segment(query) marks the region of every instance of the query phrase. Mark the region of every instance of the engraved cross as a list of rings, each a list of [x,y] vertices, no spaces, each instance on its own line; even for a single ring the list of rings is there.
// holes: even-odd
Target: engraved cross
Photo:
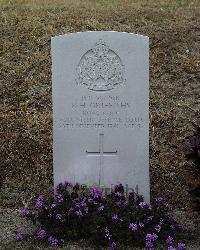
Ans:
[[[99,186],[101,183],[102,176],[103,172],[104,158],[105,154],[107,156],[116,156],[117,154],[117,150],[115,151],[104,151],[104,134],[99,134],[99,150],[94,152],[88,151],[86,151],[86,154],[89,156],[99,156]]]

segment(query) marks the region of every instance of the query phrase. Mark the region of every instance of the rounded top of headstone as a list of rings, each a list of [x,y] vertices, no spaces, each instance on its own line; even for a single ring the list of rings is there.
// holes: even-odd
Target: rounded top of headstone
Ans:
[[[144,35],[132,33],[126,32],[110,31],[83,31],[85,32],[80,32],[68,33],[61,35],[55,36],[50,39],[54,40],[55,39],[64,37],[69,36],[87,35],[106,34],[110,34],[115,35],[115,34],[126,36],[136,37],[136,38],[149,39],[149,37]]]

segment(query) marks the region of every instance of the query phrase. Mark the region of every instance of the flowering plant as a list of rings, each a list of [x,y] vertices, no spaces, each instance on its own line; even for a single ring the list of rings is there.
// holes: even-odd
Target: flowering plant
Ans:
[[[116,249],[117,245],[124,244],[131,245],[137,247],[145,247],[149,250],[155,249],[158,244],[165,244],[166,249],[185,249],[184,243],[177,241],[182,228],[174,219],[171,213],[171,209],[164,199],[160,197],[156,198],[151,204],[144,203],[143,197],[134,192],[129,193],[128,197],[125,196],[124,188],[121,184],[115,186],[109,194],[104,193],[99,187],[86,188],[86,186],[74,185],[67,182],[58,184],[56,192],[47,197],[40,195],[37,199],[33,211],[26,208],[22,209],[20,215],[40,224],[35,235],[39,241],[47,242],[52,248],[60,245],[69,240],[87,239],[99,246],[108,246],[112,249]],[[18,232],[17,239],[21,241],[22,237]]]

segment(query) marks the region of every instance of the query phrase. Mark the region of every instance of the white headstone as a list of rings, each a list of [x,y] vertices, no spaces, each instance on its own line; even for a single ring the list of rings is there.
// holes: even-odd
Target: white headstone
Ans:
[[[54,181],[55,185],[66,180],[90,185],[97,184],[108,186],[121,183],[130,188],[134,189],[138,188],[139,193],[143,195],[146,201],[149,201],[149,95],[149,41],[148,37],[134,34],[107,31],[109,32],[83,32],[52,37],[52,64],[53,86],[53,146],[54,168]]]

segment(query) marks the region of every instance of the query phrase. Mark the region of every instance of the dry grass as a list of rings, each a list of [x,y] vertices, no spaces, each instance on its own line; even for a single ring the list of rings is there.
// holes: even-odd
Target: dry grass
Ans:
[[[188,193],[189,185],[195,181],[199,181],[195,174],[191,163],[186,162],[181,150],[183,138],[190,133],[192,127],[190,122],[197,120],[200,108],[200,1],[169,1],[161,0],[157,1],[105,0],[89,0],[83,1],[79,0],[43,1],[35,0],[29,1],[21,0],[19,1],[0,1],[1,13],[0,26],[1,62],[1,77],[0,81],[1,91],[1,154],[0,158],[1,174],[1,196],[4,206],[15,206],[23,201],[27,201],[44,190],[48,190],[52,184],[52,117],[50,40],[51,36],[72,32],[90,30],[111,30],[131,32],[150,36],[150,91],[151,147],[150,151],[151,159],[151,190],[153,196],[160,195],[164,196],[177,208],[184,208],[189,209],[191,205],[190,197]]]

